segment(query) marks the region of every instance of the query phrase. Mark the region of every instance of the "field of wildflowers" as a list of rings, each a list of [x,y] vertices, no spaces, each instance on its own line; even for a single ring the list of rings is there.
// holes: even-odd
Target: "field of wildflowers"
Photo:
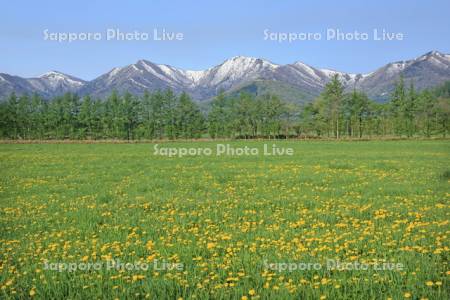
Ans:
[[[254,156],[207,156],[165,157],[152,155],[152,144],[0,144],[0,226],[0,299],[96,299],[100,298],[203,299],[449,299],[449,217],[450,141],[295,142],[289,141],[275,144],[295,149],[294,156]],[[231,144],[261,146],[263,142],[231,142]],[[196,146],[214,146],[214,142],[196,142]],[[188,143],[169,143],[170,147],[181,147]]]

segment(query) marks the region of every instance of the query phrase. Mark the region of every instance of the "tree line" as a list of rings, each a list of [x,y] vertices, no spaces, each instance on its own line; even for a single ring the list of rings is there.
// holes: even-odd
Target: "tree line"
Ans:
[[[401,76],[389,101],[385,103],[378,103],[370,99],[365,93],[356,90],[346,93],[337,75],[325,87],[322,93],[312,102],[302,106],[286,102],[275,95],[268,94],[255,96],[247,93],[231,96],[221,92],[213,99],[205,111],[186,93],[176,94],[170,89],[164,91],[146,92],[141,96],[113,92],[105,99],[92,99],[89,95],[81,98],[75,94],[67,93],[49,100],[44,99],[37,94],[17,96],[14,92],[4,101],[0,103],[0,137],[6,139],[174,139],[211,138],[259,138],[318,137],[338,138],[349,137],[354,138],[392,136],[404,137],[425,136],[446,136],[449,131],[450,101],[450,81],[439,87],[418,92],[412,82],[407,86]]]

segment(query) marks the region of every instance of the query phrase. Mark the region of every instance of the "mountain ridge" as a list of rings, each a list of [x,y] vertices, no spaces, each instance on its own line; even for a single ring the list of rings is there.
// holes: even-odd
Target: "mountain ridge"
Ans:
[[[260,58],[243,56],[234,56],[217,65],[204,70],[195,71],[182,69],[166,64],[159,64],[143,59],[127,66],[114,68],[89,82],[58,71],[50,71],[34,78],[24,78],[0,72],[0,97],[4,97],[13,91],[19,94],[36,92],[45,97],[53,97],[70,91],[82,95],[90,94],[95,97],[105,97],[113,90],[141,94],[146,90],[152,90],[171,88],[177,93],[184,91],[189,92],[197,101],[205,101],[212,98],[221,90],[234,93],[238,92],[240,86],[248,87],[255,83],[259,86],[264,82],[270,83],[272,89],[277,93],[277,84],[280,91],[285,87],[294,91],[298,89],[298,93],[291,92],[288,101],[301,102],[307,102],[319,94],[325,85],[335,74],[339,75],[341,81],[348,90],[355,88],[364,91],[372,98],[382,101],[387,98],[401,73],[408,82],[412,80],[418,89],[422,89],[434,86],[450,79],[450,55],[441,53],[437,51],[431,51],[413,59],[391,62],[369,73],[363,74],[348,73],[330,69],[319,69],[299,61],[289,64],[276,64],[268,60]]]

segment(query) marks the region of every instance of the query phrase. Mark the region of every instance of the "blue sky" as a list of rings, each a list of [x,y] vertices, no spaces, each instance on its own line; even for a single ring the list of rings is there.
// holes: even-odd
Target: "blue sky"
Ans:
[[[4,2],[0,11],[0,72],[28,77],[37,76],[49,70],[56,70],[89,80],[118,66],[122,66],[144,59],[187,69],[199,70],[213,66],[232,56],[241,55],[259,57],[281,64],[301,61],[316,67],[329,68],[347,72],[362,73],[368,72],[388,62],[412,58],[432,50],[450,53],[450,0],[426,1],[356,1],[263,1],[244,0],[236,1],[116,1],[28,1],[16,0]],[[51,32],[99,32],[104,33],[107,28],[118,28],[123,31],[152,32],[154,28],[184,33],[183,41],[98,41],[63,43],[45,41],[43,32],[46,28]],[[374,28],[404,33],[404,41],[327,41],[324,36],[320,41],[303,41],[279,43],[275,41],[264,41],[264,29],[274,32],[319,32],[324,34],[327,28],[338,28],[345,32],[371,32]]]

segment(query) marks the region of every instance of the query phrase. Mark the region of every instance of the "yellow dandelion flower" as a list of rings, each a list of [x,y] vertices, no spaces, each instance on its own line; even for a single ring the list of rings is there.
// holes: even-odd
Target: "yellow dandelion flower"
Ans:
[[[132,281],[136,281],[144,279],[146,277],[143,275],[133,275],[132,277]]]
[[[154,245],[154,242],[150,240],[148,242],[147,240],[146,246],[145,244],[147,250],[149,250],[149,251],[153,249]]]
[[[406,298],[410,298],[411,297],[411,293],[407,292],[405,293],[404,294],[405,299]]]
[[[151,255],[146,258],[147,262],[151,262],[155,259],[156,255],[157,254],[153,254]]]
[[[250,291],[248,292],[250,296],[254,296],[256,293],[257,292],[253,289],[250,289],[252,290],[248,290]]]
[[[433,286],[434,285],[432,281],[427,281],[425,284],[428,286]]]

